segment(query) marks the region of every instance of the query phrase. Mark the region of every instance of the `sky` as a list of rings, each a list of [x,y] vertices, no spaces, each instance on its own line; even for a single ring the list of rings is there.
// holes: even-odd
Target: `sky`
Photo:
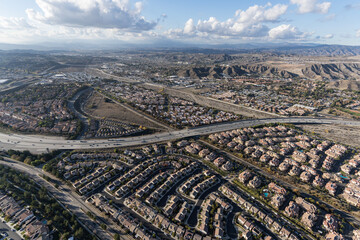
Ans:
[[[65,42],[130,43],[179,42],[189,44],[232,44],[255,43],[312,43],[329,44],[360,45],[360,0],[291,0],[248,1],[240,0],[184,0],[180,1],[160,0],[145,0],[141,1],[123,0],[0,0],[0,43],[19,44],[40,44],[46,42]]]

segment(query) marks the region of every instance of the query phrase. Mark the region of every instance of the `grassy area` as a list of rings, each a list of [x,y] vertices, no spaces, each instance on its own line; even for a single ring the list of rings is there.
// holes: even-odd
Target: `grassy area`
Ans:
[[[348,109],[340,107],[337,107],[336,109],[343,112],[347,113],[353,116],[360,117],[360,112],[355,111]]]

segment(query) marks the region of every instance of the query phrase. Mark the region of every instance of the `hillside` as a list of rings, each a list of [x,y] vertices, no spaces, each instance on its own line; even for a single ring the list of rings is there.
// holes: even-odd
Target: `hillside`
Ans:
[[[205,78],[218,79],[225,77],[256,76],[261,76],[287,78],[304,77],[311,79],[318,80],[328,80],[332,81],[341,80],[348,80],[336,83],[338,84],[333,83],[332,87],[340,87],[346,89],[353,88],[357,89],[357,83],[353,82],[355,80],[360,80],[360,63],[338,63],[336,64],[313,64],[304,66],[298,69],[293,68],[289,70],[283,66],[281,67],[277,67],[270,65],[262,64],[223,66],[195,67],[191,67],[178,70],[176,75],[183,77],[189,77],[195,79]],[[344,86],[349,84],[353,87]]]
[[[337,80],[330,82],[327,86],[328,88],[332,88],[342,90],[346,90],[359,91],[360,89],[360,81],[350,80]]]
[[[318,80],[324,79],[335,80],[342,79],[353,80],[360,79],[360,64],[354,63],[342,63],[340,64],[314,64],[303,69],[302,72],[305,77],[312,79],[320,79]]]
[[[196,79],[203,78],[210,78],[217,79],[221,78],[225,76],[233,77],[244,76],[249,74],[252,75],[257,75],[273,77],[281,77],[286,78],[297,77],[298,75],[294,73],[287,71],[279,69],[275,67],[259,64],[253,65],[238,65],[222,67],[221,66],[203,67],[195,67],[187,69],[183,69],[178,71],[178,75],[184,77],[188,77]]]

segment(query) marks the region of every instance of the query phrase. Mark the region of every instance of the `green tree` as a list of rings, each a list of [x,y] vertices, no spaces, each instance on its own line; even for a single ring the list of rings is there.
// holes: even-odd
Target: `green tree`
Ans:
[[[120,235],[116,233],[115,235],[114,233],[114,240],[120,240]]]
[[[80,228],[74,232],[76,233],[74,234],[75,238],[79,239],[83,239],[84,235],[83,229],[81,228]]]

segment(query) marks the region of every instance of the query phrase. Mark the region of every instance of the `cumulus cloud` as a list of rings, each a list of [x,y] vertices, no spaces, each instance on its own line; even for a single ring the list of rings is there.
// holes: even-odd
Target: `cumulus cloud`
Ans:
[[[328,13],[329,10],[331,6],[331,2],[324,2],[318,3],[318,0],[291,0],[289,1],[293,4],[296,4],[298,7],[298,11],[303,14],[306,13],[313,13],[315,12],[324,14]]]
[[[271,29],[268,34],[269,34],[270,39],[296,39],[303,38],[307,36],[308,35],[300,31],[295,27],[287,24],[283,24]]]
[[[41,11],[37,11],[33,9],[27,9],[26,12],[30,20],[40,22],[45,24],[58,25],[72,27],[84,27],[107,28],[126,29],[130,31],[146,31],[154,28],[157,24],[157,22],[147,20],[142,16],[140,15],[142,10],[142,2],[137,2],[132,6],[128,0],[35,0]]]
[[[193,19],[190,18],[185,24],[183,32],[185,33],[183,34],[193,34],[196,29],[194,25],[194,23]]]
[[[278,22],[282,15],[286,13],[287,9],[287,5],[279,4],[275,5],[267,4],[263,6],[254,5],[245,10],[237,10],[233,18],[230,18],[225,21],[221,21],[212,16],[206,20],[200,20],[195,24],[192,18],[185,23],[184,29],[171,29],[167,32],[170,37],[188,36],[209,37],[218,38],[241,37],[262,37],[266,36],[270,28],[264,24]]]

